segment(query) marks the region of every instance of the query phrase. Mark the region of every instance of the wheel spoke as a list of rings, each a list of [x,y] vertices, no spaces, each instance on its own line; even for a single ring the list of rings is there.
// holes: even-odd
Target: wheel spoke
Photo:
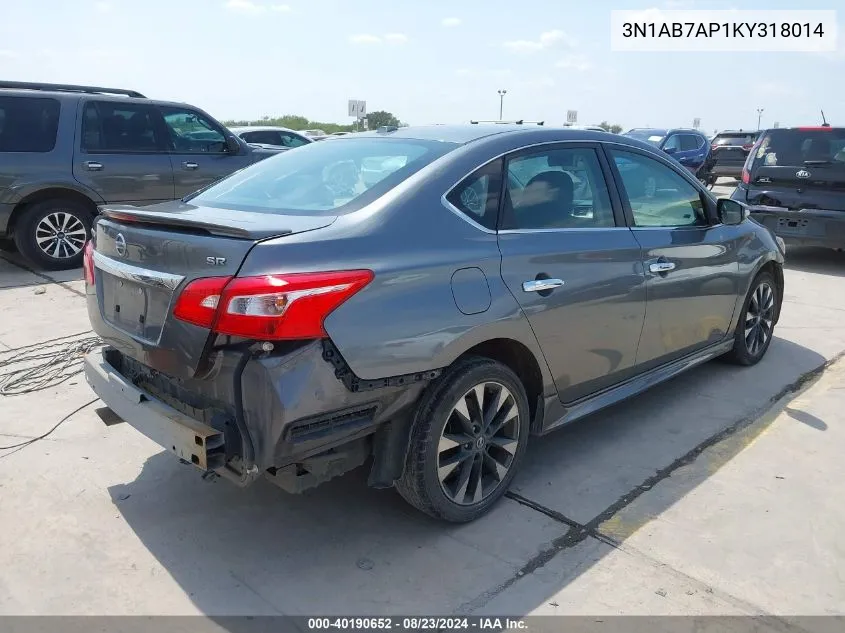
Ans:
[[[503,450],[511,455],[515,454],[518,443],[516,439],[505,437],[494,437],[490,439],[490,444]]]
[[[455,470],[458,466],[473,456],[473,454],[469,452],[456,452],[455,454],[444,459],[440,460],[440,464],[438,470],[438,475],[441,482],[444,482]]]
[[[59,257],[60,248],[62,244],[62,240],[58,239],[56,239],[55,247],[53,250],[52,255],[55,259]]]
[[[510,401],[496,417],[487,430],[488,436],[492,437],[496,435],[503,427],[517,416],[518,412],[514,402]]]
[[[66,213],[63,216],[62,224],[60,229],[62,232],[66,231],[67,227],[69,221],[72,216],[70,214]]]
[[[491,455],[489,453],[485,453],[484,458],[484,462],[490,472],[494,473],[499,481],[502,481],[509,468],[497,460]]]
[[[471,415],[468,409],[466,396],[463,396],[458,402],[453,410],[453,415],[456,416],[464,432],[468,434],[472,434],[472,428]]]
[[[473,503],[477,503],[481,501],[483,497],[483,487],[482,483],[483,475],[483,458],[474,460],[473,466],[474,484],[474,488]]]
[[[47,241],[51,240],[56,239],[55,235],[51,234],[47,235],[43,237],[39,237],[36,233],[36,240],[38,243],[40,245]]]
[[[473,468],[473,460],[463,461],[463,466],[462,466],[456,483],[457,483],[453,497],[454,500],[459,503],[465,503],[468,485]]]
[[[438,452],[441,453],[452,449],[471,440],[468,436],[463,435],[447,434],[444,433],[440,439],[438,447]]]
[[[484,405],[485,385],[481,384],[476,386],[473,391],[477,407],[476,411],[472,411],[476,414],[470,420],[475,424],[479,424],[483,426],[484,420]]]

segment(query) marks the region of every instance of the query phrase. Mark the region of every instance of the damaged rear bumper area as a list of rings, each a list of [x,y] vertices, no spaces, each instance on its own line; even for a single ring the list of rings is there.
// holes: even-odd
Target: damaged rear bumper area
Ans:
[[[95,394],[124,421],[184,461],[245,486],[262,474],[288,492],[300,492],[363,464],[371,454],[375,457],[369,483],[377,487],[389,486],[401,473],[414,404],[423,388],[438,372],[366,382],[355,379],[330,341],[313,341],[270,353],[243,348],[215,351],[204,375],[184,380],[165,375],[110,347],[94,351],[85,358],[85,375]]]

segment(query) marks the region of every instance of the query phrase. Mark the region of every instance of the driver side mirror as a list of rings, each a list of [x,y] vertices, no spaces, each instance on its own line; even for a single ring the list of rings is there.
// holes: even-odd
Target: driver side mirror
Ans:
[[[669,148],[664,148],[664,152],[671,155],[672,154],[676,153],[677,149],[674,147],[667,147]]]
[[[749,217],[749,212],[746,205],[738,201],[726,198],[720,198],[717,202],[717,212],[719,220],[726,225],[737,225],[742,223],[745,219]]]
[[[227,151],[231,154],[235,155],[240,152],[241,146],[237,138],[233,135],[229,135],[226,139],[226,145]]]

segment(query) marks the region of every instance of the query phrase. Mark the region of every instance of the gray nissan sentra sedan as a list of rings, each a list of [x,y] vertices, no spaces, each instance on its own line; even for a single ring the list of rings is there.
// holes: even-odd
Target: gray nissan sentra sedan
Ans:
[[[741,202],[714,198],[685,169],[648,144],[607,133],[516,125],[471,125],[390,129],[311,144],[252,165],[183,200],[145,208],[118,206],[104,208],[85,253],[89,319],[107,346],[86,358],[86,376],[94,391],[120,417],[182,459],[244,486],[263,476],[290,492],[302,491],[368,462],[370,486],[392,487],[421,511],[448,521],[469,521],[485,513],[504,493],[525,456],[526,442],[720,355],[746,366],[758,363],[770,345],[783,298],[784,246],[765,228],[750,220]]]

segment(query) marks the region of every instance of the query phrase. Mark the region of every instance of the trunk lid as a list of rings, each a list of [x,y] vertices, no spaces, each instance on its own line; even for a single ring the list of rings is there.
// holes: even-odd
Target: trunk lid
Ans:
[[[97,307],[89,311],[94,329],[108,342],[135,359],[153,368],[178,377],[194,376],[204,357],[210,330],[177,320],[171,315],[176,299],[186,285],[197,278],[234,276],[252,247],[260,240],[322,228],[331,224],[336,216],[305,216],[258,213],[202,207],[181,202],[174,202],[142,208],[114,206],[104,208],[96,223],[94,260]]]

